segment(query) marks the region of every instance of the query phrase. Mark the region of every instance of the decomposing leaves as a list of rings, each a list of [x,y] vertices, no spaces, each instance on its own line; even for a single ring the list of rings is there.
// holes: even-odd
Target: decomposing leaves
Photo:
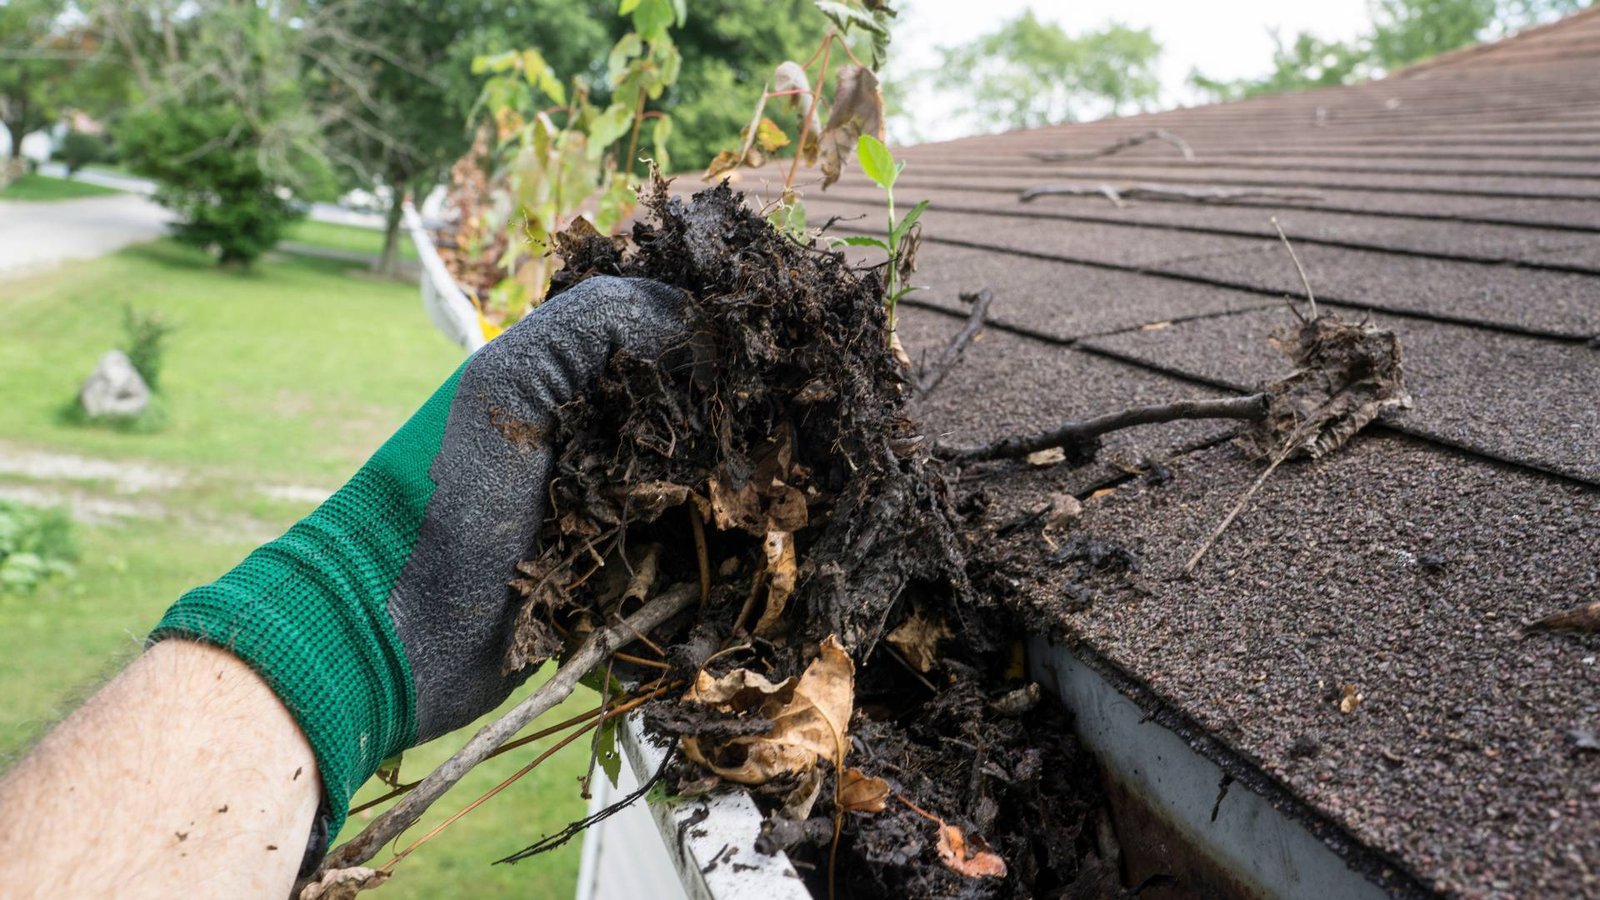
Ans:
[[[836,182],[842,173],[843,165],[862,134],[869,134],[880,139],[883,135],[883,103],[877,78],[869,69],[856,65],[847,65],[838,70],[831,110],[821,136],[823,184],[824,189]]]
[[[969,839],[960,828],[940,820],[939,829],[938,852],[941,862],[949,868],[965,876],[977,878],[987,877],[1002,878],[1007,875],[1007,868],[1003,859],[987,848],[980,838]]]
[[[1268,386],[1269,410],[1267,416],[1240,436],[1245,448],[1266,459],[1286,454],[1318,458],[1343,446],[1349,439],[1385,411],[1411,408],[1411,399],[1404,385],[1401,342],[1393,332],[1367,324],[1351,324],[1330,313],[1301,323],[1297,328],[1276,335],[1272,342],[1297,366],[1293,374]]]
[[[755,627],[755,635],[767,638],[777,632],[789,599],[794,592],[798,577],[794,537],[792,533],[783,531],[774,531],[767,534],[764,541],[764,547],[768,577],[768,593],[766,606]]]
[[[1528,632],[1600,633],[1600,601],[1592,601],[1569,609],[1546,616],[1528,624],[1524,629]]]
[[[927,618],[919,611],[908,618],[886,636],[887,641],[917,670],[924,673],[930,672],[937,659],[937,648],[939,641],[951,637],[952,633],[946,623]]]
[[[1356,685],[1347,683],[1341,687],[1337,705],[1340,712],[1344,714],[1352,713],[1362,703],[1365,698]]]
[[[753,483],[748,481],[736,487],[717,477],[712,477],[708,483],[711,518],[717,530],[742,530],[754,536],[764,536],[767,530],[765,517],[761,508],[761,498]]]
[[[884,779],[868,776],[857,768],[850,768],[843,774],[837,799],[838,806],[845,811],[871,813],[880,813],[884,811],[890,792],[890,786]]]
[[[846,731],[854,703],[854,665],[835,636],[829,636],[820,644],[820,653],[797,679],[791,678],[775,685],[758,673],[740,668],[718,678],[701,671],[684,700],[714,708],[723,714],[756,716],[773,722],[765,733],[714,740],[686,735],[681,746],[686,757],[731,782],[758,786],[782,775],[806,775],[823,759],[836,760],[843,758]]]

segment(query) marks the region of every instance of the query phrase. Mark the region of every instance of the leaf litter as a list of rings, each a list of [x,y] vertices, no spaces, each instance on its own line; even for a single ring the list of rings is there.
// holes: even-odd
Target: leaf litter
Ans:
[[[658,179],[642,199],[647,214],[626,242],[576,228],[556,239],[564,266],[552,279],[552,295],[598,276],[644,277],[685,291],[689,336],[657,359],[617,354],[593,392],[559,409],[552,430],[557,456],[539,554],[522,564],[513,586],[523,598],[504,658],[507,672],[527,670],[631,611],[666,586],[700,583],[703,601],[655,631],[674,691],[642,707],[646,726],[682,749],[665,774],[670,789],[683,796],[733,783],[751,792],[767,813],[757,850],[790,852],[817,896],[1002,898],[1105,893],[1108,870],[1093,822],[1102,805],[1097,774],[1057,704],[1043,702],[1021,663],[1025,608],[1011,603],[1014,563],[983,545],[982,507],[957,513],[947,463],[935,460],[909,409],[914,379],[890,349],[881,272],[851,268],[841,254],[780,236],[724,183],[684,200]],[[1397,342],[1389,332],[1316,315],[1282,343],[1297,371],[1268,390],[1265,415],[1241,437],[1242,445],[1283,457],[1330,453],[1383,411],[1406,405]],[[836,107],[822,133],[824,161],[842,136],[876,128],[877,107],[853,107],[851,80],[871,77],[842,70]],[[1138,571],[1135,552],[1073,534],[1054,556],[1095,573]],[[1061,528],[1079,512],[1064,504],[1037,517]],[[646,668],[632,673],[639,681],[663,675]]]

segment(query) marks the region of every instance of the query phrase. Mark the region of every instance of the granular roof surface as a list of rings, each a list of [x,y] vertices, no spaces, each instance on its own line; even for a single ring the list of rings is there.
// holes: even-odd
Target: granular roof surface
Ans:
[[[1213,422],[1161,426],[1112,437],[1098,463],[1080,470],[998,463],[969,472],[961,487],[985,490],[1000,518],[1038,509],[1066,492],[1088,501],[1072,532],[1130,547],[1141,562],[1135,575],[1084,574],[1076,564],[1048,564],[1050,547],[1036,528],[1010,534],[1021,556],[1038,561],[1024,591],[1043,628],[1080,644],[1095,662],[1209,732],[1222,750],[1278,783],[1286,797],[1433,891],[1469,897],[1600,897],[1600,755],[1573,736],[1600,729],[1600,636],[1525,635],[1523,623],[1600,595],[1600,108],[1600,9],[1361,85],[906,148],[898,203],[929,199],[918,282],[929,287],[903,304],[902,337],[914,359],[943,345],[968,309],[957,295],[986,287],[995,293],[991,325],[921,412],[930,430],[961,444],[1141,403],[1245,391],[1288,370],[1266,341],[1301,283],[1270,222],[1275,215],[1300,252],[1323,309],[1395,330],[1403,343],[1415,410],[1388,418],[1327,459],[1281,467],[1187,581],[1174,574],[1259,471]],[[857,174],[806,198],[814,224],[839,215],[833,231],[882,232],[880,195]],[[1086,159],[1093,152],[1155,128],[1182,137],[1195,159],[1157,141]],[[1129,477],[1163,459],[1172,479]],[[1020,198],[1040,186],[1067,186],[1078,193]],[[1102,185],[1121,191],[1121,206],[1097,192]]]

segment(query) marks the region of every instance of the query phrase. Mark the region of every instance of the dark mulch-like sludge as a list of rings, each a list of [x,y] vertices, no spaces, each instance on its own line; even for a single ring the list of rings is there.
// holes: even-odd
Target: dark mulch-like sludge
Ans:
[[[832,887],[839,897],[1031,897],[1083,892],[1105,869],[1092,861],[1096,779],[1056,707],[1025,681],[1019,631],[976,579],[948,485],[907,411],[906,374],[890,352],[880,278],[851,268],[840,255],[779,236],[724,184],[683,202],[658,183],[645,200],[649,216],[625,242],[578,230],[563,236],[556,292],[596,275],[646,276],[687,292],[692,337],[660,359],[617,358],[595,393],[560,410],[554,437],[560,449],[541,555],[521,566],[524,606],[506,665],[515,669],[556,654],[565,641],[673,583],[704,583],[706,603],[668,629],[670,671],[636,668],[633,678],[679,685],[645,710],[652,728],[684,739],[670,782],[679,794],[746,785],[770,813],[764,849],[788,849],[820,897],[829,893],[830,849],[838,840]]]

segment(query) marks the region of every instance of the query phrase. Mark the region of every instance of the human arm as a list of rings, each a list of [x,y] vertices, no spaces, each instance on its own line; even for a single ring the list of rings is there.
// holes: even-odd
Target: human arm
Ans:
[[[231,653],[205,645],[175,639],[151,647],[49,734],[0,783],[0,883],[9,897],[286,897],[304,857],[321,787],[312,751],[291,713],[258,675]]]

